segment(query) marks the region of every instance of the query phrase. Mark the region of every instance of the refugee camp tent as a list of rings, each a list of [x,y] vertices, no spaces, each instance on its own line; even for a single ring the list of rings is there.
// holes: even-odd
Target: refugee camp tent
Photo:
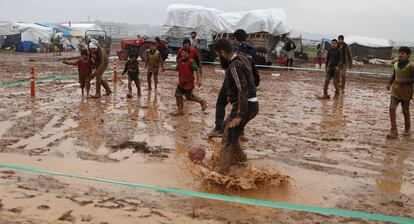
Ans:
[[[63,36],[66,37],[70,36],[71,34],[70,30],[66,29],[62,27],[60,27],[54,24],[44,23],[34,23],[40,26],[51,28],[55,31],[53,32],[59,32],[63,33]]]
[[[238,29],[244,29],[248,33],[266,32],[275,35],[281,35],[289,33],[289,28],[286,15],[283,9],[260,9],[247,11],[231,12],[226,12],[212,8],[206,8],[202,6],[181,4],[173,4],[167,7],[167,19],[165,23],[165,27],[180,27],[193,30],[198,32],[200,38],[210,38],[207,36],[203,37],[206,32],[210,37],[212,33],[232,33]]]
[[[0,22],[0,47],[5,48],[12,47],[12,45],[16,45],[20,44],[21,40],[21,38],[20,31],[14,27],[13,23],[4,22]]]
[[[65,24],[60,24],[61,27],[70,31],[72,37],[84,37],[85,33],[85,31],[90,30],[103,30],[99,26],[93,23],[63,23]]]
[[[29,23],[14,23],[15,27],[20,31],[21,35],[21,40],[24,41],[29,41],[34,43],[38,43],[40,38],[42,42],[46,43],[50,43],[53,35],[53,29],[49,27],[46,27],[35,24]]]
[[[352,35],[352,36],[345,37],[345,41],[350,47],[352,51],[354,57],[359,57],[371,59],[372,58],[377,58],[386,60],[390,60],[392,56],[392,50],[393,46],[391,41],[387,39],[382,39]]]

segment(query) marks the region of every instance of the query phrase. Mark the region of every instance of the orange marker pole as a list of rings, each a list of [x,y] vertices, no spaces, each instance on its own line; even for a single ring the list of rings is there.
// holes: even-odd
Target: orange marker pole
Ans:
[[[30,78],[31,82],[31,97],[34,97],[35,95],[35,80],[34,67],[31,67],[30,70],[31,76],[31,80]]]
[[[114,73],[114,82],[118,81],[117,80],[117,64],[115,60],[113,65]]]

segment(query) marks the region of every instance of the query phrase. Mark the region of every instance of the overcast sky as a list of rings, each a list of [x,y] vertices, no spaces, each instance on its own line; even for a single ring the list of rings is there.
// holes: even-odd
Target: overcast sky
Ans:
[[[143,24],[162,25],[166,18],[166,8],[169,4],[176,3],[194,4],[221,9],[225,11],[235,11],[264,8],[284,8],[290,25],[293,30],[311,33],[330,34],[343,34],[347,35],[354,34],[403,41],[414,41],[414,16],[413,12],[414,4],[413,0],[332,0],[241,0],[237,1],[233,0],[146,0],[67,0],[13,0],[11,1],[1,1],[0,21],[53,22],[80,21],[87,21],[89,15],[92,21],[97,20],[123,22],[134,24]]]

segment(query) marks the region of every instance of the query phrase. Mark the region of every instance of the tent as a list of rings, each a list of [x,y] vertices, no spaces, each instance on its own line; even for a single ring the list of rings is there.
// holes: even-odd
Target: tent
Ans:
[[[85,31],[90,30],[103,30],[99,26],[93,23],[66,23],[60,25],[61,27],[70,31],[71,35],[71,36],[78,37],[84,37],[85,33]]]
[[[171,27],[178,27],[191,28],[197,30],[203,30],[213,32],[233,33],[236,29],[244,29],[247,33],[267,32],[273,35],[282,35],[288,33],[290,29],[288,25],[286,15],[283,9],[262,9],[246,11],[232,12],[226,12],[212,8],[206,8],[202,6],[181,4],[173,4],[167,7],[167,20],[165,25]]]
[[[63,28],[60,27],[56,25],[47,23],[34,23],[40,26],[51,28],[55,31],[53,32],[62,32],[64,37],[70,36],[71,34],[70,30]]]
[[[14,23],[15,27],[20,31],[21,35],[21,41],[29,41],[34,43],[38,43],[40,38],[41,41],[45,43],[50,43],[53,35],[53,28],[41,26],[36,24],[26,23]]]
[[[0,47],[6,48],[11,47],[14,45],[16,45],[20,44],[21,40],[21,38],[20,31],[14,27],[13,23],[4,22],[0,22]]]
[[[353,35],[345,37],[345,41],[350,47],[352,51],[354,57],[359,56],[357,57],[370,58],[375,58],[387,60],[390,60],[392,56],[392,50],[393,46],[391,41],[387,39],[380,39],[376,38]]]

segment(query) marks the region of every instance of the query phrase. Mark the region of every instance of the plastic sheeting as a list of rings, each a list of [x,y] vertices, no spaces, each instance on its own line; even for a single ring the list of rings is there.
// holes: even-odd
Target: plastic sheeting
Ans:
[[[380,39],[376,38],[353,35],[351,36],[345,37],[345,42],[349,45],[356,44],[367,47],[379,48],[380,47],[392,47],[392,44],[390,40],[386,39]]]
[[[41,39],[43,43],[50,43],[53,35],[53,29],[48,27],[44,27],[36,24],[26,23],[14,23],[15,27],[20,31],[21,35],[21,41],[30,41],[34,43],[38,43],[40,38]]]
[[[12,35],[19,34],[20,32],[19,30],[14,27],[13,23],[6,23],[0,22],[0,35],[6,36],[8,35]]]
[[[263,9],[235,12],[226,12],[212,8],[206,8],[201,6],[180,4],[172,4],[167,9],[167,20],[165,24],[167,26],[175,26],[188,28],[192,28],[198,30],[203,30],[211,32],[222,32],[231,33],[238,29],[244,29],[247,33],[263,32],[267,32],[274,35],[280,35],[288,33],[290,30],[287,21],[286,15],[283,9]]]
[[[81,37],[85,35],[85,31],[90,30],[103,30],[99,26],[93,23],[71,23],[69,27],[69,23],[59,25],[71,31],[71,36],[77,36]]]

